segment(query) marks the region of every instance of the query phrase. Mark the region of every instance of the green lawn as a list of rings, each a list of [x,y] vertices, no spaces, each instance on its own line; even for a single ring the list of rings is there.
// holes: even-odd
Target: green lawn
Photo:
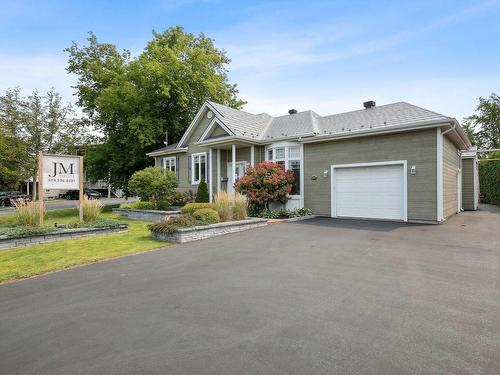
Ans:
[[[105,259],[138,253],[171,244],[152,239],[147,228],[148,222],[131,220],[112,213],[104,213],[100,217],[117,219],[129,224],[128,233],[101,236],[49,243],[0,251],[0,282],[33,276],[70,267],[94,262]],[[64,214],[51,213],[45,221],[45,225],[52,225],[56,222],[60,223],[76,221],[78,217],[68,212]],[[0,225],[12,225],[13,219],[12,215],[1,215],[0,220]]]

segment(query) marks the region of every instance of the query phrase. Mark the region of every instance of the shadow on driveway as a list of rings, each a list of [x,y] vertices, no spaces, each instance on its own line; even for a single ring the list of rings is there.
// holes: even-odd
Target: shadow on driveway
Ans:
[[[346,219],[339,219],[324,217],[319,217],[300,221],[290,223],[292,224],[309,225],[342,229],[354,229],[366,231],[389,232],[403,227],[420,226],[424,224],[416,224],[396,222],[391,222],[389,221],[385,222],[370,220]]]

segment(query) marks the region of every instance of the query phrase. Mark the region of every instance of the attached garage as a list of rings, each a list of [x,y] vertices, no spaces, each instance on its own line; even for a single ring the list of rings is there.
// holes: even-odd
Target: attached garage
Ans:
[[[376,219],[407,221],[407,167],[406,161],[390,161],[382,162],[336,165],[331,165],[331,217],[357,218]]]

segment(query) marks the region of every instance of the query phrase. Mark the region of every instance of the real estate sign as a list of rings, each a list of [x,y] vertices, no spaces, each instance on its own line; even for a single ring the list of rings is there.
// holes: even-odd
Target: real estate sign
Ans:
[[[82,207],[83,195],[83,156],[43,154],[41,151],[38,156],[38,188],[40,216],[40,225],[43,225],[44,217],[44,189],[75,190],[79,190],[79,212],[80,220],[83,221],[83,211]]]
[[[80,156],[56,155],[43,155],[43,166],[42,170],[43,182],[43,189],[76,190],[80,189]]]

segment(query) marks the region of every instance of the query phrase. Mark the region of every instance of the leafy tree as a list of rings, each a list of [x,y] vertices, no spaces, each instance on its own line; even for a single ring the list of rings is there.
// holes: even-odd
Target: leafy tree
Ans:
[[[500,96],[494,93],[493,93],[487,98],[480,97],[478,106],[477,106],[475,114],[465,119],[465,125],[464,127],[471,140],[481,148],[500,148]]]
[[[89,151],[88,163],[90,175],[95,179],[109,177],[113,186],[124,188],[132,172],[143,168],[152,162],[144,153],[162,146],[165,132],[168,131],[169,141],[174,142],[178,140],[204,101],[210,99],[238,108],[245,103],[238,99],[236,86],[228,82],[226,66],[230,61],[225,52],[216,48],[213,41],[202,34],[196,36],[186,32],[180,27],[172,27],[161,33],[153,32],[153,37],[140,55],[134,58],[128,50],[119,52],[113,44],[99,42],[94,34],[90,32],[86,46],[80,47],[75,41],[66,51],[69,55],[68,72],[78,75],[77,93],[78,104],[103,135],[103,143]]]
[[[79,120],[70,105],[63,105],[61,97],[52,87],[43,97],[35,90],[26,98],[20,97],[19,89],[7,89],[4,95],[0,97],[0,128],[4,134],[3,141],[10,145],[10,149],[1,148],[2,159],[16,161],[11,163],[6,162],[7,166],[1,169],[11,168],[12,181],[17,178],[17,182],[28,177],[33,177],[33,181],[36,181],[37,167],[37,155],[39,151],[50,153],[74,153],[84,143],[87,138],[85,134],[86,128],[83,123]],[[36,189],[32,188],[34,199],[36,195]]]
[[[209,202],[209,194],[207,184],[203,179],[200,183],[199,183],[195,201],[199,203],[208,202]]]
[[[22,128],[22,119],[21,100],[19,96],[19,89],[7,89],[4,96],[0,96],[0,189],[14,189],[19,182],[28,178],[29,174],[25,167],[29,160],[27,156],[27,143],[21,138]]]
[[[129,182],[129,189],[140,196],[142,200],[150,200],[154,202],[156,209],[161,198],[172,193],[178,185],[178,182],[174,172],[168,171],[164,174],[163,168],[155,167],[148,167],[140,171],[135,172],[132,176]]]
[[[244,176],[239,178],[235,184],[236,191],[246,195],[250,206],[253,211],[265,208],[268,208],[269,202],[276,202],[286,203],[294,181],[293,171],[290,170],[286,171],[279,165],[271,162],[262,162],[251,168],[247,168]]]

